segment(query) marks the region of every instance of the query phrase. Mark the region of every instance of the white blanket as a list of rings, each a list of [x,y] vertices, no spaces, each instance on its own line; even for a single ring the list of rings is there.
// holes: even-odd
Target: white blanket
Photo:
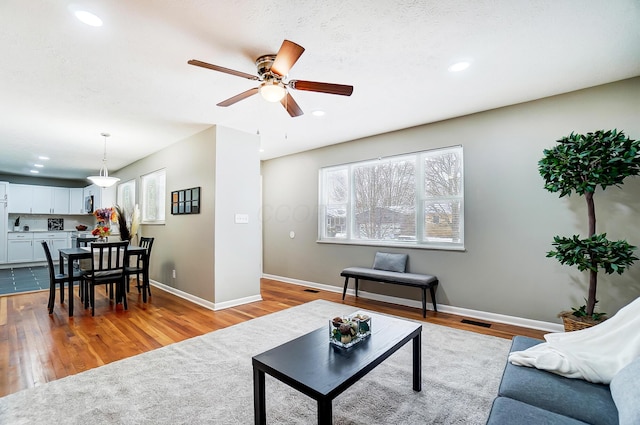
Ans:
[[[509,356],[509,361],[514,365],[533,367],[555,373],[570,378],[579,378],[596,383],[609,384],[618,371],[633,361],[636,357],[640,356],[640,298],[637,299],[620,310],[611,318],[595,326],[582,330],[564,333],[551,333],[544,336],[546,342],[537,345],[526,350],[513,352]]]

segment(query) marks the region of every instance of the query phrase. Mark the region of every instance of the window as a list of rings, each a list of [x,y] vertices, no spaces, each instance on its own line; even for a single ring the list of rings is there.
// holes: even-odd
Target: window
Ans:
[[[165,218],[165,201],[166,171],[163,169],[141,176],[142,216],[142,224],[164,224]]]
[[[324,168],[320,170],[319,241],[380,245],[409,246],[436,248],[463,248],[463,153],[461,145],[453,147]]]
[[[132,179],[126,182],[122,183],[117,186],[117,203],[123,210],[125,212],[132,215],[136,204],[135,199],[135,180]]]

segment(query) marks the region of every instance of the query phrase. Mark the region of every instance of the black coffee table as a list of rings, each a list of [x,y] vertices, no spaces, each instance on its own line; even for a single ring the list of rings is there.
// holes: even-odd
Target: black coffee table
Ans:
[[[318,425],[332,425],[332,400],[381,363],[409,341],[413,339],[413,391],[421,391],[421,324],[371,313],[362,312],[371,316],[372,334],[363,341],[347,349],[335,347],[329,342],[329,317],[326,326],[253,357],[254,405],[255,424],[266,425],[265,384],[265,372],[312,398],[316,400],[318,405]]]

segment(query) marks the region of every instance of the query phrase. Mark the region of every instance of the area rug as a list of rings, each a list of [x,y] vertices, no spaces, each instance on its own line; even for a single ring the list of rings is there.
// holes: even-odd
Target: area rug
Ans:
[[[0,398],[0,424],[212,424],[229,425],[254,423],[251,357],[328,323],[328,318],[357,311],[355,307],[318,300],[210,333]],[[334,425],[417,424],[484,424],[497,391],[510,341],[423,322],[422,345],[422,392],[412,391],[412,352],[410,342],[333,401],[333,421]],[[267,375],[266,380],[267,422],[273,424],[317,424],[316,402]]]

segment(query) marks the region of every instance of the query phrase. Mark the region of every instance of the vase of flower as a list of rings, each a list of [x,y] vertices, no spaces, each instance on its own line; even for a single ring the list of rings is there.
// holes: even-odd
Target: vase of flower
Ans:
[[[94,216],[97,218],[98,222],[95,228],[91,232],[93,236],[97,236],[98,238],[97,242],[107,242],[108,238],[111,234],[111,230],[110,226],[111,222],[116,219],[116,214],[113,208],[99,208],[94,211]]]
[[[100,222],[91,232],[93,236],[97,236],[98,238],[97,242],[106,242],[108,241],[108,237],[111,233],[111,231],[110,227],[105,224],[104,222]]]

